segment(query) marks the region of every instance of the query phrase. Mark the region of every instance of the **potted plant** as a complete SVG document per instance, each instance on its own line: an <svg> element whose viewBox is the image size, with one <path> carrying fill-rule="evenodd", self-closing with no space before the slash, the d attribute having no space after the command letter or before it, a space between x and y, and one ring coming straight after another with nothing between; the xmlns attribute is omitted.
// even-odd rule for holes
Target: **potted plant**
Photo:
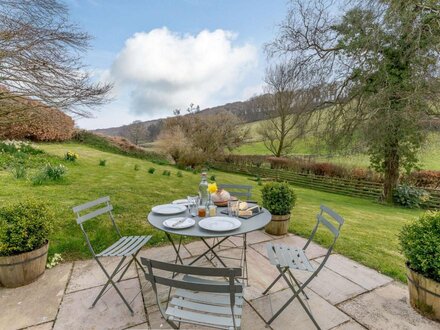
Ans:
<svg viewBox="0 0 440 330"><path fill-rule="evenodd" d="M400 233L399 238L401 249L407 261L407 274L410 302L412 306L422 314L436 320L440 320L440 211L435 212L428 212L422 216L416 221L403 227Z"/></svg>
<svg viewBox="0 0 440 330"><path fill-rule="evenodd" d="M37 278L44 273L47 260L48 244L48 238L51 230L54 217L51 211L46 204L33 200L28 200L3 206L0 209L0 282L3 286L10 287L18 287L32 282Z"/></svg>
<svg viewBox="0 0 440 330"><path fill-rule="evenodd" d="M296 200L296 195L288 183L272 182L264 185L262 189L262 193L263 207L267 209L272 215L271 221L265 228L266 232L273 235L283 235L287 233L289 225L291 209L294 207Z"/></svg>

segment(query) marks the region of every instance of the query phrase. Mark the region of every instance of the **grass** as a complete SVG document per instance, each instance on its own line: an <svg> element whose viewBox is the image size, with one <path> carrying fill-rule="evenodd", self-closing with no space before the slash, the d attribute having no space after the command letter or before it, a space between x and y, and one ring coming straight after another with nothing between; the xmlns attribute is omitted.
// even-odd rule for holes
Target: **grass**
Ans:
<svg viewBox="0 0 440 330"><path fill-rule="evenodd" d="M65 260L90 258L86 244L71 209L74 206L104 196L109 195L115 208L114 212L117 223L124 235L154 234L150 246L168 243L163 233L152 228L146 221L146 217L152 206L197 193L200 176L186 171L181 171L182 177L177 176L178 170L171 166L154 164L148 161L100 151L80 144L71 143L67 144L43 144L39 146L50 154L49 158L65 165L68 172L66 179L60 183L52 183L34 187L29 181L15 179L8 170L0 170L0 204L20 198L33 197L43 200L50 204L56 214L55 230L50 240L50 254L61 253ZM342 196L296 187L294 188L298 196L297 205L293 211L290 231L306 237L310 234L319 205L323 203L337 210L347 220L336 247L336 251L404 282L404 261L398 250L397 234L402 225L419 215L420 211L381 205L367 200ZM92 242L99 250L107 246L115 239L109 219L104 218L99 221L93 222L90 227ZM210 171L208 176L215 175L217 182L250 184L254 186L254 199L261 201L260 189L255 182L244 176L216 171ZM78 153L79 157L76 162L66 162L62 158L68 150ZM323 232L318 232L316 240L323 245L329 244L329 237ZM107 166L103 167L98 165L100 159L108 159ZM147 173L150 167L157 169L153 174ZM170 171L171 176L161 175L165 171ZM138 164L138 170L133 169Z"/></svg>

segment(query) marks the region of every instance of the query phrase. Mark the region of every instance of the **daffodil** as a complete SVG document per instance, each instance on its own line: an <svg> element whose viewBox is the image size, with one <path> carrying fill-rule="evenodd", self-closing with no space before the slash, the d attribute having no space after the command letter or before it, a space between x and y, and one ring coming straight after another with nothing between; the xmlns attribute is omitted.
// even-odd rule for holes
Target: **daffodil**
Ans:
<svg viewBox="0 0 440 330"><path fill-rule="evenodd" d="M217 192L218 188L217 189L217 185L214 181L214 183L208 184L208 192L212 194Z"/></svg>

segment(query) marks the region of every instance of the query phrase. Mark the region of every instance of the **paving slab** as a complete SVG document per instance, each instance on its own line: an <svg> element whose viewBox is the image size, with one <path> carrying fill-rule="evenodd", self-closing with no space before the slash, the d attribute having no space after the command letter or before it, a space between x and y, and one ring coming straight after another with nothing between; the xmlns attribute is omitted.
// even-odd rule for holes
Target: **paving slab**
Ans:
<svg viewBox="0 0 440 330"><path fill-rule="evenodd" d="M244 295L247 300L251 300L256 298L261 297L263 291L269 286L279 273L275 266L272 266L269 261L253 249L248 249L247 253L247 257L249 282L249 286L245 286ZM236 257L240 257L241 249L232 249L219 252L219 256ZM280 281L272 288L272 292L284 289L288 286L284 281ZM239 260L223 259L228 266L235 267L239 267Z"/></svg>
<svg viewBox="0 0 440 330"><path fill-rule="evenodd" d="M329 257L326 263L325 267L330 269L335 272L341 275L369 291L380 286L390 283L394 280L393 279L378 272L370 268L364 266L339 254L334 254ZM315 260L320 263L324 258L319 258Z"/></svg>
<svg viewBox="0 0 440 330"><path fill-rule="evenodd" d="M107 278L97 262L93 259L89 260L75 261L71 277L66 292L69 293L106 284ZM107 257L100 259L104 267L110 275L122 258L118 257ZM123 279L129 279L137 277L136 269L133 263L129 266L129 270L125 274ZM122 273L122 270L115 279L117 280ZM124 262L126 265L128 258Z"/></svg>
<svg viewBox="0 0 440 330"><path fill-rule="evenodd" d="M381 287L338 305L338 307L357 321L369 329L422 329L427 330L440 329L440 324L423 317L411 308L408 302L408 291L406 286L394 282L382 287Z"/></svg>
<svg viewBox="0 0 440 330"><path fill-rule="evenodd" d="M324 267L320 272L308 285L309 288L332 304L337 304L356 296L367 291L367 290L329 269ZM309 272L296 270L292 270L293 275L303 284L309 277L313 273ZM320 265L316 262L312 261L312 265L316 268Z"/></svg>
<svg viewBox="0 0 440 330"><path fill-rule="evenodd" d="M176 254L172 246L173 245L165 245L167 246L155 247L141 250L138 255L138 258L143 257L155 260L159 260L169 262L174 262L176 257ZM186 250L182 247L180 252L180 256L183 258L187 258L191 256L187 250Z"/></svg>
<svg viewBox="0 0 440 330"><path fill-rule="evenodd" d="M330 329L351 320L348 316L310 290L305 290L310 299L306 301L310 309L321 329ZM316 328L296 298L273 322L270 326L274 329L284 329L288 330L295 329L307 330ZM291 291L286 289L278 292L255 299L251 303L256 310L267 322L292 295Z"/></svg>
<svg viewBox="0 0 440 330"><path fill-rule="evenodd" d="M54 320L56 316L72 267L72 263L64 263L53 268L46 270L44 274L34 282L28 285L14 289L0 288L0 329L17 329L31 326Z"/></svg>
<svg viewBox="0 0 440 330"><path fill-rule="evenodd" d="M272 243L290 245L288 246L293 246L301 248L306 244L307 240L301 237L294 235L290 234L281 238L272 240ZM325 255L328 249L326 249L312 242L311 242L306 251L306 255L311 259L321 257ZM266 246L268 242L261 242L263 243L251 244L250 246L264 256L267 257Z"/></svg>
<svg viewBox="0 0 440 330"><path fill-rule="evenodd" d="M351 321L346 322L331 329L332 330L363 330L368 329L355 321L353 320L349 320Z"/></svg>
<svg viewBox="0 0 440 330"><path fill-rule="evenodd" d="M66 294L63 299L54 327L55 330L72 329L122 329L134 325L146 322L146 317L142 300L139 283L138 278L119 282L118 286L124 296L129 302L136 296L131 305L134 311L133 316L113 287L97 302L94 308L89 308L102 287L101 286Z"/></svg>
<svg viewBox="0 0 440 330"><path fill-rule="evenodd" d="M262 230L256 230L258 231L254 231L247 234L247 243L248 245L253 244L255 244L263 242L267 242L274 239ZM230 237L230 239L234 244L238 246L242 246L243 244L243 240L242 236L232 236L234 237Z"/></svg>
<svg viewBox="0 0 440 330"><path fill-rule="evenodd" d="M45 323L33 326L26 328L26 330L51 330L53 327L54 322L47 322Z"/></svg>

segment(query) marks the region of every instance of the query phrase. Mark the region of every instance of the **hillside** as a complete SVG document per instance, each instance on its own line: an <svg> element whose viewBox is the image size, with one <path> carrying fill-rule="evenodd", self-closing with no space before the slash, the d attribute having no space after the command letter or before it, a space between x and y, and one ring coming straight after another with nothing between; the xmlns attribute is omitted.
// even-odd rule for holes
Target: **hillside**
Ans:
<svg viewBox="0 0 440 330"><path fill-rule="evenodd" d="M249 123L262 120L266 118L264 113L259 108L255 107L255 101L251 99L247 101L239 101L226 104L201 110L197 113L201 115L216 113L216 112L225 111L231 112L241 119L245 123ZM163 119L157 119L153 120L142 122L147 131L147 136L145 142L153 142L160 131ZM133 125L129 124L118 127L113 127L93 130L93 132L99 133L111 136L119 136L128 137L130 129Z"/></svg>

